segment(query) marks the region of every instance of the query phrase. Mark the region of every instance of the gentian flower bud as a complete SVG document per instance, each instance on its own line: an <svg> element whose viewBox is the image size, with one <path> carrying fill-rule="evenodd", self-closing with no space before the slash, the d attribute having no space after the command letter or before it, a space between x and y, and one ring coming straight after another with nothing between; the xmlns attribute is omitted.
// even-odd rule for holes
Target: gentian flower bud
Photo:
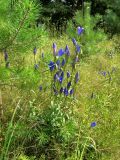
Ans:
<svg viewBox="0 0 120 160"><path fill-rule="evenodd" d="M81 49L82 48L78 45L76 45L76 52L79 53Z"/></svg>
<svg viewBox="0 0 120 160"><path fill-rule="evenodd" d="M57 45L56 47L56 43L53 43L53 49L56 49Z"/></svg>
<svg viewBox="0 0 120 160"><path fill-rule="evenodd" d="M66 60L64 58L62 61L62 66L64 66L66 62Z"/></svg>
<svg viewBox="0 0 120 160"><path fill-rule="evenodd" d="M55 69L55 63L51 61L50 62L48 65L51 72L52 71Z"/></svg>
<svg viewBox="0 0 120 160"><path fill-rule="evenodd" d="M65 52L66 55L69 56L70 56L70 53L68 45L66 45Z"/></svg>
<svg viewBox="0 0 120 160"><path fill-rule="evenodd" d="M70 95L72 95L74 93L74 89L71 89L70 91Z"/></svg>
<svg viewBox="0 0 120 160"><path fill-rule="evenodd" d="M67 78L71 77L70 76L70 72L68 70L67 72Z"/></svg>
<svg viewBox="0 0 120 160"><path fill-rule="evenodd" d="M57 76L59 75L55 74L54 77L54 81L58 80L57 79Z"/></svg>
<svg viewBox="0 0 120 160"><path fill-rule="evenodd" d="M60 93L64 92L63 91L63 87L60 88Z"/></svg>
<svg viewBox="0 0 120 160"><path fill-rule="evenodd" d="M75 83L77 83L79 79L79 73L77 72L75 76Z"/></svg>
<svg viewBox="0 0 120 160"><path fill-rule="evenodd" d="M75 62L79 62L79 60L78 56L76 56L75 61Z"/></svg>
<svg viewBox="0 0 120 160"><path fill-rule="evenodd" d="M66 87L64 90L64 95L67 96L68 96L68 91Z"/></svg>
<svg viewBox="0 0 120 160"><path fill-rule="evenodd" d="M57 47L56 43L53 43L53 55L56 56Z"/></svg>
<svg viewBox="0 0 120 160"><path fill-rule="evenodd" d="M57 66L60 66L60 60L57 60L56 62Z"/></svg>
<svg viewBox="0 0 120 160"><path fill-rule="evenodd" d="M77 42L75 38L73 38L72 41L75 46L77 45Z"/></svg>
<svg viewBox="0 0 120 160"><path fill-rule="evenodd" d="M71 85L71 80L69 83L68 81L67 88L68 89L69 89Z"/></svg>

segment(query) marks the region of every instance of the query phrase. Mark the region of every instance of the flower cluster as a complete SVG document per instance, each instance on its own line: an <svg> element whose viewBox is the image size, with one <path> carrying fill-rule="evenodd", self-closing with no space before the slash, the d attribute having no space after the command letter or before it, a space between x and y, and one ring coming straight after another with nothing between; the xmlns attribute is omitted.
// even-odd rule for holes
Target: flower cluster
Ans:
<svg viewBox="0 0 120 160"><path fill-rule="evenodd" d="M52 47L53 51L53 60L50 60L48 64L48 67L51 74L51 89L53 94L55 95L66 96L70 95L70 96L74 95L75 91L76 85L78 82L80 78L79 72L76 69L76 64L80 62L81 47L77 42L75 38L73 38L72 41L75 49L75 53L71 53L68 45L65 46L65 48L61 48L57 50L57 46L56 43L53 43ZM84 30L83 28L79 27L78 28L78 35L80 35ZM41 92L44 87L41 85L40 84L39 90L40 90ZM34 48L33 52L35 56L37 51L35 47ZM38 69L38 67L35 63L35 68ZM43 55L42 56L43 58Z"/></svg>

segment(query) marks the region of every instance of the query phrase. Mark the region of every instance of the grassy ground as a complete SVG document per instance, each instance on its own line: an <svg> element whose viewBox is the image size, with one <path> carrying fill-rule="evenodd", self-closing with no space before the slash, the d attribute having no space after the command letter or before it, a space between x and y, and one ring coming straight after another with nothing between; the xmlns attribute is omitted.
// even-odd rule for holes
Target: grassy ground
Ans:
<svg viewBox="0 0 120 160"><path fill-rule="evenodd" d="M12 64L10 69L5 69L3 58L1 55L0 76L0 114L1 118L0 127L0 142L1 160L6 160L10 159L17 160L27 160L37 159L43 159L50 160L48 159L64 160L62 159L71 160L113 160L120 159L120 86L120 56L117 50L111 53L113 46L113 40L98 44L98 47L104 49L104 51L80 60L78 68L80 72L80 80L76 90L77 90L74 100L69 100L69 107L73 112L73 116L76 121L72 120L60 127L59 135L53 130L49 124L41 124L41 113L44 118L49 112L48 108L51 102L50 92L39 92L39 86L42 80L40 73L34 70L34 64L33 55L26 55L22 65L18 66L16 61L16 66ZM54 41L58 44L58 48L65 45L68 37L63 38L65 39L52 40L47 43L45 47L40 49L37 56L38 60L41 55L40 53L45 52L45 58L50 60L51 57L50 52L52 52L51 46ZM92 122L96 122L97 125L93 128L89 127ZM44 75L45 79L45 84L49 82L46 75ZM70 49L73 50L71 42L69 41ZM64 138L62 142L58 139L61 137ZM50 118L47 122L52 120ZM49 130L45 131L47 127Z"/></svg>

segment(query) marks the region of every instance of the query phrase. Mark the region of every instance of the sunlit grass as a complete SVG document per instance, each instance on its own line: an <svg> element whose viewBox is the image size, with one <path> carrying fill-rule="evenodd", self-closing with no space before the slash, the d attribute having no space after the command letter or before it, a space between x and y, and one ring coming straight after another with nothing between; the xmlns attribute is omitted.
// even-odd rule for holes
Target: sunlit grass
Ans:
<svg viewBox="0 0 120 160"><path fill-rule="evenodd" d="M104 52L96 55L92 55L80 60L80 65L76 67L80 70L80 80L77 87L77 91L74 99L71 103L69 107L72 108L77 120L76 126L79 131L75 133L76 138L72 144L71 149L75 147L76 149L73 154L68 156L67 160L82 160L85 156L88 160L93 158L94 159L105 160L109 159L114 160L118 159L120 156L119 147L120 149L120 131L119 133L120 114L120 58L119 54L113 53L112 57L108 55L112 48L112 41L107 41L98 45L98 47L104 47ZM4 156L10 157L14 155L15 159L22 157L21 159L28 159L23 155L28 153L29 147L33 146L33 150L29 150L35 152L35 148L41 148L41 146L38 147L37 144L42 143L44 144L49 138L43 133L39 136L44 139L38 142L32 142L32 138L39 132L39 116L45 108L47 110L51 102L51 97L49 91L43 92L45 91L39 92L39 86L41 82L41 77L40 73L34 70L34 59L32 51L25 55L25 60L23 63L25 67L23 69L20 73L14 72L14 61L11 60L11 69L5 69L4 66L3 56L1 56L0 80L0 84L2 99L2 104L3 114L1 118L0 139L2 141L1 144L0 149L2 152L2 160ZM63 49L67 43L70 47L71 52L72 54L73 48L71 43L68 39L68 37L61 37L61 39L54 39L49 40L44 47L38 49L36 61L41 57L41 53L44 53L48 63L52 56L49 54L52 54L52 43L56 41L58 48L63 47ZM68 126L63 126L61 134L65 136L67 142L67 137L69 138L69 133L75 132L74 128L71 124L71 128L68 128ZM53 141L52 143L59 156L58 159L60 159L60 157L63 153L61 146ZM14 122L13 128L14 132L10 132L10 135L8 135L9 130L10 129L11 121ZM94 128L90 128L91 122L96 122L97 126ZM14 121L11 118L14 112ZM6 132L6 128L2 126L7 126L8 132ZM106 72L106 75L104 75L100 72ZM25 122L25 126L19 125ZM8 139L6 143L5 139L6 135ZM47 72L45 80L47 81L47 77L48 73ZM19 148L14 148L20 144ZM96 159L96 154L100 155ZM90 145L94 146L91 150ZM14 144L15 141L18 141L17 144ZM112 74L109 76L108 71ZM23 140L23 143L19 142L19 141ZM48 152L52 153L52 149ZM17 105L17 112L15 109ZM28 150L24 149L28 147ZM34 132L31 131L33 128ZM17 155L21 154L20 157ZM20 121L18 124L18 119ZM68 131L68 135L66 134Z"/></svg>

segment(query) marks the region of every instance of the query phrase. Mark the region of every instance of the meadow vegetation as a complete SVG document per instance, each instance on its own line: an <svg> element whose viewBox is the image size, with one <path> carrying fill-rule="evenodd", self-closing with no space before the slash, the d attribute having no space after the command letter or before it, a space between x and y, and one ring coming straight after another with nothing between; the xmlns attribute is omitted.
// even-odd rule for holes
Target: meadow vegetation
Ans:
<svg viewBox="0 0 120 160"><path fill-rule="evenodd" d="M1 7L4 11L4 15L0 16L0 21L2 25L0 25L0 160L115 160L120 158L120 44L119 42L120 38L119 34L115 35L111 38L101 29L96 27L97 22L102 18L98 15L95 17L90 16L90 8L88 3L86 7L84 18L81 11L76 12L74 18L76 26L71 20L67 23L67 31L60 36L51 36L51 32L43 24L39 27L35 27L35 22L38 15L38 7L34 1L25 0L21 3L18 2L14 9L10 13L12 15L7 14L9 3L2 0L4 2ZM26 22L24 15L27 8L29 8L29 15ZM24 10L21 11L21 4ZM1 18L5 15L6 19ZM29 27L30 22L32 23Z"/></svg>

